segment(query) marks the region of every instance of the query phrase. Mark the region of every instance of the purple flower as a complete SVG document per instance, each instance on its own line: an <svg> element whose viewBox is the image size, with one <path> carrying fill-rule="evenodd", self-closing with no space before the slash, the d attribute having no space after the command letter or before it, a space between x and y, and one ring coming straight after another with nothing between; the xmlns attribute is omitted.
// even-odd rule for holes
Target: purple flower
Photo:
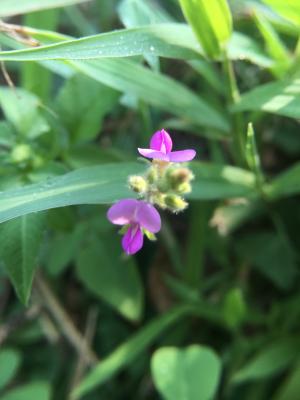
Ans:
<svg viewBox="0 0 300 400"><path fill-rule="evenodd" d="M107 213L107 216L110 222L117 225L129 225L128 229L122 239L122 247L127 254L134 254L142 248L143 244L143 229L144 229L152 233L157 233L161 227L161 219L157 210L150 204L144 201L132 199L123 199L110 207Z"/></svg>
<svg viewBox="0 0 300 400"><path fill-rule="evenodd" d="M163 129L154 133L150 141L150 149L146 149L138 148L139 153L145 157L153 159L158 159L163 161L172 162L184 162L192 160L196 156L196 151L192 149L183 150L179 151L171 151L173 145L172 140L168 132Z"/></svg>

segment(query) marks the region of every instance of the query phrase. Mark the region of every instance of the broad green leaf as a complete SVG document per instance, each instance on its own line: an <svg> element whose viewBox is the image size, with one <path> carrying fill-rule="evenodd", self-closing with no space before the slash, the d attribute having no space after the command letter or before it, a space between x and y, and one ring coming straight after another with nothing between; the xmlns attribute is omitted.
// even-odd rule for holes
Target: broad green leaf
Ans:
<svg viewBox="0 0 300 400"><path fill-rule="evenodd" d="M214 351L207 347L196 345L192 345L185 349L181 349L174 347L163 347L157 350L154 354L151 361L151 369L155 385L162 396L166 400L182 399L189 400L211 400L214 396L217 390L220 378L221 367L221 363L219 358Z"/></svg>
<svg viewBox="0 0 300 400"><path fill-rule="evenodd" d="M143 352L168 328L178 321L183 317L191 312L190 308L186 306L183 306L176 308L153 320L141 329L126 342L122 344L115 350L98 364L94 369L92 369L76 388L73 396L77 399L81 398L81 397L107 381L121 370L135 361L139 356Z"/></svg>
<svg viewBox="0 0 300 400"><path fill-rule="evenodd" d="M111 203L121 198L132 197L132 193L127 186L127 179L128 175L142 172L145 167L137 163L121 163L116 164L106 164L102 166L84 168L64 175L49 179L43 182L4 192L2 192L0 202L0 223L16 217L48 209L78 204L102 204Z"/></svg>
<svg viewBox="0 0 300 400"><path fill-rule="evenodd" d="M37 266L38 258L44 225L44 214L32 214L26 215L0 225L1 242L0 243L0 259L3 263L6 271L11 280L17 294L22 303L26 305L29 299L34 273Z"/></svg>
<svg viewBox="0 0 300 400"><path fill-rule="evenodd" d="M294 24L298 26L300 26L300 2L297 0L263 0L264 3L270 6L281 16L292 22Z"/></svg>
<svg viewBox="0 0 300 400"><path fill-rule="evenodd" d="M71 139L74 142L88 141L96 137L101 131L102 120L109 111L116 105L119 95L116 91L87 77L80 75L76 75L68 80L59 93L56 103L56 109L62 122L70 133Z"/></svg>
<svg viewBox="0 0 300 400"><path fill-rule="evenodd" d="M0 17L8 17L13 16L18 14L22 14L34 11L38 11L40 10L68 6L73 4L86 2L90 0L42 0L44 1L36 0L0 0Z"/></svg>
<svg viewBox="0 0 300 400"><path fill-rule="evenodd" d="M299 194L300 190L300 163L296 163L296 164L286 171L282 173L276 178L268 185L266 187L266 193L270 198L274 199L291 195Z"/></svg>
<svg viewBox="0 0 300 400"><path fill-rule="evenodd" d="M135 321L141 318L143 306L143 290L134 259L122 257L122 250L119 242L121 238L116 232L107 232L104 237L100 237L94 238L86 243L82 248L76 260L76 268L79 279L91 292L105 301L118 311L122 315L131 320Z"/></svg>
<svg viewBox="0 0 300 400"><path fill-rule="evenodd" d="M204 163L205 162L191 162L191 168L195 176L195 179L192 183L193 190L187 197L190 199L194 199L203 200L224 198L248 196L255 193L255 176L250 172L239 168L228 166Z"/></svg>
<svg viewBox="0 0 300 400"><path fill-rule="evenodd" d="M264 379L280 372L287 368L295 359L299 355L300 347L300 342L298 338L285 338L272 343L262 350L261 350L233 376L233 383L242 383L246 381Z"/></svg>
<svg viewBox="0 0 300 400"><path fill-rule="evenodd" d="M21 357L19 352L13 349L7 349L5 348L0 351L0 391L13 379L16 374L16 373L21 362Z"/></svg>
<svg viewBox="0 0 300 400"><path fill-rule="evenodd" d="M51 396L51 389L49 384L45 382L32 382L25 385L17 387L18 388L13 389L1 396L1 400L34 400L32 399L41 400L50 400Z"/></svg>
<svg viewBox="0 0 300 400"><path fill-rule="evenodd" d="M244 111L264 111L297 119L300 118L300 109L299 105L300 97L300 78L296 78L292 80L288 80L262 85L242 95L237 104L232 107L232 110L237 112Z"/></svg>
<svg viewBox="0 0 300 400"><path fill-rule="evenodd" d="M219 57L223 53L225 44L230 38L232 31L232 18L230 10L226 0L212 0L208 1L204 0L179 0L182 9L185 17L191 26L196 36L204 50L206 55L212 58Z"/></svg>
<svg viewBox="0 0 300 400"><path fill-rule="evenodd" d="M0 90L0 104L7 119L15 128L21 137L25 137L32 139L37 137L48 131L50 128L45 118L41 114L41 104L39 99L33 94L22 89L17 89L13 90L9 88L2 88Z"/></svg>

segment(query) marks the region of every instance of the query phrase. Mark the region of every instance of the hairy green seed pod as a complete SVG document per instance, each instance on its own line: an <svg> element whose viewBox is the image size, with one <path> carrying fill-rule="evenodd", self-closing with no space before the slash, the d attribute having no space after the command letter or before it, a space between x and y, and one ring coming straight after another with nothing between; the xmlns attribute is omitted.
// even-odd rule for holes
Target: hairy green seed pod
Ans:
<svg viewBox="0 0 300 400"><path fill-rule="evenodd" d="M158 179L159 175L158 177L158 172L156 167L153 167L149 169L147 175L147 180L149 184L151 184L155 183Z"/></svg>
<svg viewBox="0 0 300 400"><path fill-rule="evenodd" d="M183 199L179 196L174 194L170 194L166 195L164 200L167 207L172 211L176 212L183 211L188 205L188 203Z"/></svg>
<svg viewBox="0 0 300 400"><path fill-rule="evenodd" d="M158 205L159 207L163 209L167 208L167 206L165 202L165 199L166 195L159 192L156 192L156 193L152 195L151 200L154 204Z"/></svg>
<svg viewBox="0 0 300 400"><path fill-rule="evenodd" d="M186 194L191 192L192 188L190 183L189 182L185 182L181 184L176 187L175 191L180 194Z"/></svg>
<svg viewBox="0 0 300 400"><path fill-rule="evenodd" d="M170 168L170 169L167 173L167 177L170 183L170 185L175 191L181 184L185 183L189 183L194 177L191 171L187 168Z"/></svg>
<svg viewBox="0 0 300 400"><path fill-rule="evenodd" d="M146 192L148 188L148 184L146 180L141 176L137 176L133 175L135 176L130 176L128 180L129 185L132 190L138 193L144 193Z"/></svg>

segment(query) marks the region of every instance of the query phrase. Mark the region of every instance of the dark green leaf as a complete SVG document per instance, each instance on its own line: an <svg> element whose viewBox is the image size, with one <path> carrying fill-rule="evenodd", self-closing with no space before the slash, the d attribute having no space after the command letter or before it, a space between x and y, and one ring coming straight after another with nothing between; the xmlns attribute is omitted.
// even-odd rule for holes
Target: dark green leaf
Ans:
<svg viewBox="0 0 300 400"><path fill-rule="evenodd" d="M44 225L44 214L33 214L26 215L0 225L1 242L0 243L0 259L3 263L6 271L11 280L17 294L23 304L27 305L30 294L34 274L37 264Z"/></svg>
<svg viewBox="0 0 300 400"><path fill-rule="evenodd" d="M281 174L270 183L266 188L266 192L269 197L273 199L279 198L287 196L296 194L300 192L300 163L296 163L296 164L286 171Z"/></svg>
<svg viewBox="0 0 300 400"><path fill-rule="evenodd" d="M240 383L250 380L264 379L280 372L288 367L295 359L299 353L300 349L300 340L292 338L290 339L286 338L273 343L258 353L235 374L233 378L233 382Z"/></svg>
<svg viewBox="0 0 300 400"><path fill-rule="evenodd" d="M32 382L30 383L13 389L4 395L2 396L1 400L34 400L32 399L41 400L50 400L51 394L50 386L48 383L40 382Z"/></svg>
<svg viewBox="0 0 300 400"><path fill-rule="evenodd" d="M13 379L21 362L21 358L20 353L13 349L5 349L5 348L0 351L0 391Z"/></svg>
<svg viewBox="0 0 300 400"><path fill-rule="evenodd" d="M279 235L269 232L261 232L254 235L250 235L241 239L238 245L238 250L242 255L244 260L246 259L252 263L253 267L257 269L262 274L273 282L277 286L282 289L287 289L292 286L298 273L298 269L293 251L288 243Z"/></svg>
<svg viewBox="0 0 300 400"><path fill-rule="evenodd" d="M108 303L124 316L131 320L140 320L143 307L143 289L136 266L133 258L125 258L122 254L121 243L117 243L122 239L115 231L114 233L110 232L106 233L104 237L95 237L82 247L76 260L77 272L79 278L86 287L94 294Z"/></svg>
<svg viewBox="0 0 300 400"><path fill-rule="evenodd" d="M45 118L42 117L40 113L40 108L41 104L38 98L34 95L22 89L17 89L13 90L9 88L0 88L0 103L7 120L9 120L19 134L24 137L35 138L48 131L50 128Z"/></svg>
<svg viewBox="0 0 300 400"><path fill-rule="evenodd" d="M116 91L110 88L81 75L76 75L68 80L61 90L58 97L56 107L61 120L69 131L73 142L79 142L91 140L101 132L102 121L105 115L116 105L119 95Z"/></svg>

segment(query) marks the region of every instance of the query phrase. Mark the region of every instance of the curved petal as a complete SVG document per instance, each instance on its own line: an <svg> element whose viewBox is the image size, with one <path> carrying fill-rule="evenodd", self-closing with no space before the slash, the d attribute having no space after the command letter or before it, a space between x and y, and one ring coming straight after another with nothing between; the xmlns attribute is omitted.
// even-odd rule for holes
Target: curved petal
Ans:
<svg viewBox="0 0 300 400"><path fill-rule="evenodd" d="M191 161L196 155L196 151L192 149L186 149L188 150L176 151L169 153L169 160L172 162L182 162Z"/></svg>
<svg viewBox="0 0 300 400"><path fill-rule="evenodd" d="M107 213L107 216L108 220L114 224L120 225L124 225L130 223L134 218L135 212L137 207L139 203L138 200L132 199L124 199L119 201L115 204L110 207Z"/></svg>
<svg viewBox="0 0 300 400"><path fill-rule="evenodd" d="M154 151L151 149L146 149L138 148L138 152L142 155L147 158L155 159L159 159L165 161L169 161L169 159L168 155L162 152L158 151Z"/></svg>
<svg viewBox="0 0 300 400"><path fill-rule="evenodd" d="M138 207L136 215L136 220L139 224L140 226L153 233L157 233L161 228L161 220L160 215L156 209L155 208L155 207L148 203L143 201L140 201L139 207Z"/></svg>
<svg viewBox="0 0 300 400"><path fill-rule="evenodd" d="M170 152L172 149L172 140L168 132L163 129L160 131L155 132L151 138L150 143L150 148L154 150L157 150L161 152L166 154Z"/></svg>
<svg viewBox="0 0 300 400"><path fill-rule="evenodd" d="M131 226L123 237L122 242L122 246L124 251L129 255L135 254L137 252L142 248L143 244L143 234L141 229L139 225L135 224L136 225Z"/></svg>

